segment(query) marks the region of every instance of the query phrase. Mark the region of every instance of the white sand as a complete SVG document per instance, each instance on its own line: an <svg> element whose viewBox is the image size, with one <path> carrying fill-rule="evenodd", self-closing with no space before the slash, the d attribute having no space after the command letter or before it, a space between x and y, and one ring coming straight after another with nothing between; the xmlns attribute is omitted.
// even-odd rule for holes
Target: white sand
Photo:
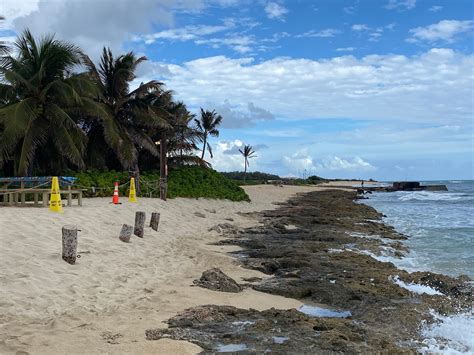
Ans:
<svg viewBox="0 0 474 355"><path fill-rule="evenodd" d="M282 202L296 193L320 189L316 187L273 186L264 185L245 187L252 199L252 203L198 199L176 199L165 202L155 199L139 199L138 203L132 204L122 197L122 205L114 206L105 198L85 199L83 207L64 208L64 214L56 214L42 208L0 207L0 354L24 351L35 354L92 354L96 353L173 354L197 353L201 349L193 344L171 340L147 341L144 334L146 329L167 326L162 322L188 307L206 304L232 305L243 308L267 309L273 307L286 309L301 306L299 301L257 292L249 289L237 294L216 292L191 286L193 280L200 277L203 270L216 266L241 283L242 277L265 276L258 272L241 268L227 253L237 247L208 245L222 238L215 232L208 232L209 228L230 218L237 227L248 227L258 222L250 216L241 216L236 212L249 212L275 208L272 202ZM153 210L162 214L158 233L147 227L144 239L133 237L130 245L117 240L122 223L133 224L136 210L146 211L148 219ZM78 252L82 255L75 265L70 265L61 260L61 226L74 223L80 227ZM102 335L106 332L122 334L116 340L118 344L108 344ZM195 217L195 212L205 213L206 218Z"/></svg>

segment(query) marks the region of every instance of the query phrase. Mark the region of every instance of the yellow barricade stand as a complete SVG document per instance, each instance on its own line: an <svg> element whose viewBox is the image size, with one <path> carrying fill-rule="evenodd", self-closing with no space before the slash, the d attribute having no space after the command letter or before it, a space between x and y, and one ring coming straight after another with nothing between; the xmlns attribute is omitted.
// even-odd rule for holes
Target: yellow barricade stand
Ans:
<svg viewBox="0 0 474 355"><path fill-rule="evenodd" d="M52 182L50 200L50 208L49 206L50 211L56 212L59 213L63 213L62 203L61 198L59 184L58 177L53 177Z"/></svg>
<svg viewBox="0 0 474 355"><path fill-rule="evenodd" d="M129 202L137 202L136 193L135 183L135 179L133 178L131 178L130 183L129 198Z"/></svg>

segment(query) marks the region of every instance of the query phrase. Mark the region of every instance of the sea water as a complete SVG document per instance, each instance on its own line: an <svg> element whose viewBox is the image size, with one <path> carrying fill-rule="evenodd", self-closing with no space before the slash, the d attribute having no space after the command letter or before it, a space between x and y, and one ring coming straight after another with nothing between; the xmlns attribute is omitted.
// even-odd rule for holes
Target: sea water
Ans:
<svg viewBox="0 0 474 355"><path fill-rule="evenodd" d="M379 192L368 195L370 199L361 201L371 206L387 216L383 221L393 226L400 232L409 236L409 239L404 242L410 249L408 256L395 263L398 267L411 271L432 271L452 276L467 275L474 280L474 181L433 181L422 184L446 184L449 191L433 192L429 191L397 192Z"/></svg>
<svg viewBox="0 0 474 355"><path fill-rule="evenodd" d="M425 181L422 185L437 184L446 184L449 191L432 192L428 191L401 192L379 192L368 195L370 199L360 201L373 207L385 215L384 222L395 227L397 231L407 235L409 239L403 242L410 248L409 254L402 259L392 258L390 261L400 268L409 271L431 271L456 277L460 275L467 275L474 280L474 181ZM446 316L433 313L436 320L434 324L422 326L421 332L424 337L425 351L429 352L453 354L466 353L474 353L474 317L472 312Z"/></svg>

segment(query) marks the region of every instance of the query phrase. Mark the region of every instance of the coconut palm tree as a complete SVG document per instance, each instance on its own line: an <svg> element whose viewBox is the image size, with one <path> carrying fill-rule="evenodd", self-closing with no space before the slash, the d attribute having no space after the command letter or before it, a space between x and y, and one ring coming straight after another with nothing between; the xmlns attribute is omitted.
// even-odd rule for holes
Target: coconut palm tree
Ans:
<svg viewBox="0 0 474 355"><path fill-rule="evenodd" d="M215 137L219 137L219 132L218 127L221 123L223 118L214 111L206 111L201 108L201 115L200 120L196 119L194 120L198 130L201 134L201 141L203 144L201 158L203 161L205 154L206 148L208 149L210 154L211 158L213 158L212 149L208 141L209 136Z"/></svg>
<svg viewBox="0 0 474 355"><path fill-rule="evenodd" d="M15 175L26 175L31 173L34 167L41 167L52 172L71 164L79 169L84 167L83 154L85 149L87 137L75 121L72 113L83 105L84 99L94 91L94 84L83 74L73 74L73 69L82 63L82 53L79 48L68 42L56 40L52 35L43 37L37 42L29 30L25 30L17 39L11 52L2 57L0 68L0 101L3 105L0 109L0 125L2 129L0 140L0 168L7 161L13 160ZM43 157L47 151L49 156ZM43 160L37 156L42 154Z"/></svg>
<svg viewBox="0 0 474 355"><path fill-rule="evenodd" d="M92 164L100 167L106 165L104 147L109 147L109 152L119 161L122 168L138 171L138 155L141 150L147 151L156 157L159 153L152 136L156 129L171 128L166 119L171 115L166 110L166 104L162 103L164 95L163 84L154 80L140 84L135 90L130 90L131 82L136 78L135 71L138 65L148 59L144 57L136 57L132 51L115 58L110 49L104 47L99 68L85 55L84 60L90 76L99 88L99 94L94 105L88 102L87 110L87 116L84 121L84 126L91 142L88 148L88 157Z"/></svg>
<svg viewBox="0 0 474 355"><path fill-rule="evenodd" d="M240 148L239 151L243 156L244 158L244 182L246 179L247 168L249 167L249 159L257 157L255 154L256 153L250 145L245 145L242 151Z"/></svg>

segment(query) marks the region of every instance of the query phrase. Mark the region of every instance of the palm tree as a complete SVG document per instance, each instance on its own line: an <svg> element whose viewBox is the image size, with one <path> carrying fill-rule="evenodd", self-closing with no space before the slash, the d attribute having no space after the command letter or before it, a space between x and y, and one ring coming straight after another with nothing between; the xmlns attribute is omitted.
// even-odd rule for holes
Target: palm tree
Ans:
<svg viewBox="0 0 474 355"><path fill-rule="evenodd" d="M211 158L213 158L212 150L210 145L208 142L208 136L217 137L219 136L219 131L217 128L221 123L223 118L214 111L206 111L201 108L201 115L200 120L196 119L194 120L196 124L197 128L201 134L201 141L203 145L201 158L203 161L206 149L208 149L210 154Z"/></svg>
<svg viewBox="0 0 474 355"><path fill-rule="evenodd" d="M249 160L250 158L254 158L256 157L255 153L256 153L250 145L245 145L242 151L240 148L239 151L244 157L244 182L246 179L247 168L249 167Z"/></svg>
<svg viewBox="0 0 474 355"><path fill-rule="evenodd" d="M71 74L75 66L82 64L82 51L72 43L56 40L51 34L36 41L29 30L25 30L17 39L13 46L15 55L8 53L2 57L0 68L0 101L3 105L0 109L0 124L2 133L0 139L0 168L8 161L13 159L14 175L31 174L35 166L51 172L62 169L70 163L80 169L84 167L83 155L87 138L74 119L73 112L83 106L85 97L94 91L94 84L83 74ZM42 155L44 160L37 156ZM41 146L41 150L36 149Z"/></svg>
<svg viewBox="0 0 474 355"><path fill-rule="evenodd" d="M137 89L130 90L131 82L136 78L135 71L138 65L148 59L144 57L137 58L132 51L114 58L110 49L104 47L99 68L85 55L84 58L89 74L98 87L100 92L96 99L95 104L88 102L88 110L84 125L91 142L88 148L89 161L100 168L106 165L104 147L109 147L109 152L117 158L122 168L138 171L138 155L141 150L147 151L156 157L159 153L152 136L155 130L171 127L166 120L169 116L162 101L164 95L163 84L154 80L145 83L141 83Z"/></svg>

